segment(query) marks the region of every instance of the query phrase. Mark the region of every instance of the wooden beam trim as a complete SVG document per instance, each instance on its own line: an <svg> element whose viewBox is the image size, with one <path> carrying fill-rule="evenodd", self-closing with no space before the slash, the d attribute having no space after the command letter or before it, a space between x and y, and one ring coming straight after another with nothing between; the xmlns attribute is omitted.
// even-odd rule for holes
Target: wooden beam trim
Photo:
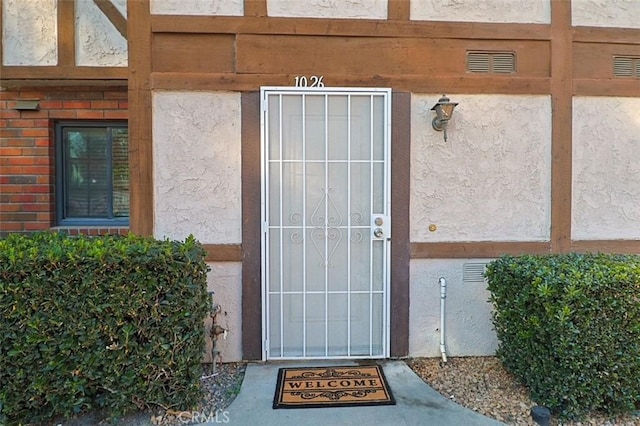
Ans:
<svg viewBox="0 0 640 426"><path fill-rule="evenodd" d="M110 0L93 0L94 3L100 10L108 19L118 32L127 40L127 20L113 4Z"/></svg>
<svg viewBox="0 0 640 426"><path fill-rule="evenodd" d="M70 65L46 66L1 66L0 71L3 81L9 79L59 79L57 80L69 79L80 80L85 79L89 80L108 79L121 79L126 81L128 76L128 71L127 67L78 67L72 64Z"/></svg>
<svg viewBox="0 0 640 426"><path fill-rule="evenodd" d="M337 36L434 38L508 40L551 40L550 26L546 24L508 24L426 21L368 20L261 17L153 15L151 19L153 33L211 33L289 35L322 35Z"/></svg>
<svg viewBox="0 0 640 426"><path fill-rule="evenodd" d="M602 96L625 97L640 97L640 80L636 78L618 78L614 79L574 79L574 96Z"/></svg>
<svg viewBox="0 0 640 426"><path fill-rule="evenodd" d="M551 253L551 242L444 242L442 243L411 243L411 259L479 258L494 258L504 255L537 254L543 255ZM640 240L575 240L570 243L571 252L593 252L631 254L640 254Z"/></svg>
<svg viewBox="0 0 640 426"><path fill-rule="evenodd" d="M244 0L244 16L251 17L265 17L268 15L267 6L267 0Z"/></svg>
<svg viewBox="0 0 640 426"><path fill-rule="evenodd" d="M65 66L75 66L75 0L58 0L57 7L57 27L58 65Z"/></svg>
<svg viewBox="0 0 640 426"><path fill-rule="evenodd" d="M127 80L72 80L66 79L62 80L56 79L14 79L8 80L2 79L2 87L9 88L20 88L24 89L29 88L40 88L63 87L70 87L89 88L94 87L103 89L106 88L120 88L126 90L127 88Z"/></svg>
<svg viewBox="0 0 640 426"><path fill-rule="evenodd" d="M410 0L388 0L387 13L387 19L397 21L399 20L404 21L410 21Z"/></svg>
<svg viewBox="0 0 640 426"><path fill-rule="evenodd" d="M551 186L551 247L553 252L570 252L571 227L572 183L572 128L573 60L571 16L571 1L563 0L552 0L551 5L551 95L552 99Z"/></svg>
<svg viewBox="0 0 640 426"><path fill-rule="evenodd" d="M128 12L128 33L130 37L128 42L129 58L129 92L128 96L129 108L129 134L130 190L131 194L130 205L130 231L139 235L152 235L154 230L153 175L152 130L151 93L149 81L151 70L151 38L150 7L149 0L128 0L127 4Z"/></svg>
<svg viewBox="0 0 640 426"><path fill-rule="evenodd" d="M550 94L550 78L544 78L452 76L408 75L324 75L324 80L328 87L391 87L398 91L423 92L469 93L506 94ZM291 74L247 74L225 73L163 73L153 72L151 76L151 85L154 90L224 90L245 91L258 90L260 86L292 86L295 75Z"/></svg>
<svg viewBox="0 0 640 426"><path fill-rule="evenodd" d="M217 261L224 262L242 262L242 244L201 244L206 251L206 256L205 260L211 262Z"/></svg>
<svg viewBox="0 0 640 426"><path fill-rule="evenodd" d="M457 258L495 258L505 254L514 255L525 254L550 254L551 246L550 242L442 242L440 243L411 243L411 259Z"/></svg>
<svg viewBox="0 0 640 426"><path fill-rule="evenodd" d="M403 357L409 354L409 316L410 294L410 187L411 115L411 93L392 92L391 154L391 206L392 228L391 255L390 310L390 353L392 357Z"/></svg>
<svg viewBox="0 0 640 426"><path fill-rule="evenodd" d="M576 252L609 253L632 254L640 254L640 240L577 240L572 242L571 249Z"/></svg>
<svg viewBox="0 0 640 426"><path fill-rule="evenodd" d="M241 94L241 165L242 187L241 193L242 201L242 329L242 357L246 360L260 360L262 356L262 319L261 232L261 195L260 122L260 102L259 91Z"/></svg>
<svg viewBox="0 0 640 426"><path fill-rule="evenodd" d="M598 43L621 44L640 44L640 29L630 28L616 28L594 27L573 27L573 42Z"/></svg>

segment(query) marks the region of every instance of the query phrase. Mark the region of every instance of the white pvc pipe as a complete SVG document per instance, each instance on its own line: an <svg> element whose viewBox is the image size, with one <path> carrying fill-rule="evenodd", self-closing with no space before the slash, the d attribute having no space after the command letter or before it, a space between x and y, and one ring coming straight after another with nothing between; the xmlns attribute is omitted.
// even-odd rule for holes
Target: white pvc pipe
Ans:
<svg viewBox="0 0 640 426"><path fill-rule="evenodd" d="M442 357L442 361L446 364L447 360L445 342L445 311L446 289L446 281L444 277L439 277L440 291L440 349Z"/></svg>

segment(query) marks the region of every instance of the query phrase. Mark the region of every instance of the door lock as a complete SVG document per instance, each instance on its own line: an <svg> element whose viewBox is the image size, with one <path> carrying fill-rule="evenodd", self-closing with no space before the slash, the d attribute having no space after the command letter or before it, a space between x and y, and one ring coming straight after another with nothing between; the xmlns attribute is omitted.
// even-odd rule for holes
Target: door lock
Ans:
<svg viewBox="0 0 640 426"><path fill-rule="evenodd" d="M390 230L391 232L390 223L390 218L387 216L378 214L374 214L371 218L371 232L372 238L379 240L384 239L390 239Z"/></svg>

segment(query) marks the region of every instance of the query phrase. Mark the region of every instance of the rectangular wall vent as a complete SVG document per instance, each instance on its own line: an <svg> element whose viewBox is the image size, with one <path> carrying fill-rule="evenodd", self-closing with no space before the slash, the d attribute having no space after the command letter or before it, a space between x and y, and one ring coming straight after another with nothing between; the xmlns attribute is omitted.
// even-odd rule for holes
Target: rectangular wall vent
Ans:
<svg viewBox="0 0 640 426"><path fill-rule="evenodd" d="M470 283L484 283L485 281L484 274L487 263L465 263L463 266L463 281L465 284Z"/></svg>
<svg viewBox="0 0 640 426"><path fill-rule="evenodd" d="M613 61L613 72L615 77L640 77L640 57L626 57L614 56Z"/></svg>
<svg viewBox="0 0 640 426"><path fill-rule="evenodd" d="M515 73L515 53L511 52L467 52L467 71L473 73L491 73L502 74Z"/></svg>

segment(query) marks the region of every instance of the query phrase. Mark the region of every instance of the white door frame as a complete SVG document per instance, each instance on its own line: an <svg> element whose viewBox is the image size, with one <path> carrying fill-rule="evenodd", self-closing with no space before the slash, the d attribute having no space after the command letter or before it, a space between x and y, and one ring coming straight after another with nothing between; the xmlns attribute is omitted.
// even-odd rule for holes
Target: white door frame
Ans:
<svg viewBox="0 0 640 426"><path fill-rule="evenodd" d="M261 134L261 239L262 264L261 271L262 323L262 359L311 359L318 358L322 359L335 358L388 358L390 351L390 257L391 183L391 89L371 88L318 88L296 87L262 87L260 92L261 118L260 126ZM378 216L384 216L384 225L374 224L374 217L371 218L371 232L383 230L383 237L374 239L384 240L383 290L382 335L382 351L374 355L351 355L347 354L336 356L311 356L303 354L302 356L269 356L268 338L270 331L269 313L268 264L268 243L267 238L269 226L268 220L269 174L267 165L268 139L269 132L267 118L268 109L267 100L267 95L288 95L361 95L383 96L384 102L384 178L385 182L384 199L384 212L376 212ZM369 326L371 331L373 325L373 315L371 312ZM327 309L325 305L325 323L328 319ZM283 306L280 306L280 315L282 315ZM351 342L349 337L348 345L350 348ZM372 312L372 304L368 310ZM373 123L373 113L371 119Z"/></svg>

